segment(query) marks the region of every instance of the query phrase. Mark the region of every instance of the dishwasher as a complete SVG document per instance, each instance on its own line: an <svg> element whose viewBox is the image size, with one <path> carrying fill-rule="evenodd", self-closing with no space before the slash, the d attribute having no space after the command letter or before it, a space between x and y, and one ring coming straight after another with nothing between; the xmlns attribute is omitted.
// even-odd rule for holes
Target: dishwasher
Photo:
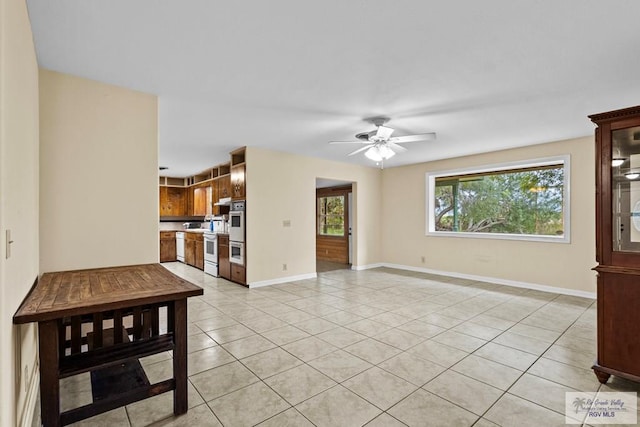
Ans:
<svg viewBox="0 0 640 427"><path fill-rule="evenodd" d="M183 232L176 232L176 252L177 260L184 263L185 261L184 255L185 255L184 247L184 243L185 233Z"/></svg>

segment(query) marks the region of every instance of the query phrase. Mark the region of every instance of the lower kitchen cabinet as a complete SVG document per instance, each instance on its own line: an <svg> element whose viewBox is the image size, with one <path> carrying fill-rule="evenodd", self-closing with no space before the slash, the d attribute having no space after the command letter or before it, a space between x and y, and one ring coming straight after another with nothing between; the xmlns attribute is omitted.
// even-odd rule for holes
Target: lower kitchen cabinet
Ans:
<svg viewBox="0 0 640 427"><path fill-rule="evenodd" d="M232 280L231 273L231 264L229 258L229 235L218 235L218 260L219 276L224 278L228 280Z"/></svg>
<svg viewBox="0 0 640 427"><path fill-rule="evenodd" d="M177 260L176 247L176 240L175 231L161 231L160 234L160 262L171 262Z"/></svg>
<svg viewBox="0 0 640 427"><path fill-rule="evenodd" d="M185 235L185 263L200 269L204 271L204 237L202 233L186 232Z"/></svg>
<svg viewBox="0 0 640 427"><path fill-rule="evenodd" d="M185 239L185 263L192 266L195 266L195 241L187 238L186 236Z"/></svg>
<svg viewBox="0 0 640 427"><path fill-rule="evenodd" d="M243 285L246 284L246 271L244 266L238 264L232 263L231 266L231 280L235 282L243 284Z"/></svg>
<svg viewBox="0 0 640 427"><path fill-rule="evenodd" d="M204 244L202 236L200 240L196 240L195 245L195 267L204 270Z"/></svg>

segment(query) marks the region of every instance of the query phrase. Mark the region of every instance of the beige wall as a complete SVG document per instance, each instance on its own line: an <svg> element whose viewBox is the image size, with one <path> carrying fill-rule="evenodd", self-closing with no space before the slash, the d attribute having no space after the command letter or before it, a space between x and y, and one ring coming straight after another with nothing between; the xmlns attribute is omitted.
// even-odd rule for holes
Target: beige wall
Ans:
<svg viewBox="0 0 640 427"><path fill-rule="evenodd" d="M159 262L158 215L158 190L157 97L73 76L40 69L40 209L40 271L44 272L109 266Z"/></svg>
<svg viewBox="0 0 640 427"><path fill-rule="evenodd" d="M0 426L30 425L38 389L36 325L13 326L12 317L38 275L38 69L25 0L0 0L0 249ZM5 230L11 230L11 256L7 259L5 249L6 237Z"/></svg>
<svg viewBox="0 0 640 427"><path fill-rule="evenodd" d="M249 284L316 273L315 244L315 178L325 178L354 182L354 242L354 266L362 266L381 262L379 219L381 208L381 173L380 169L363 167L252 147L248 147L246 152L247 172L247 261L247 279ZM283 227L283 220L291 220L291 227ZM282 264L287 264L287 271L283 271Z"/></svg>
<svg viewBox="0 0 640 427"><path fill-rule="evenodd" d="M390 219L383 228L383 258L385 262L413 267L555 287L591 293L595 291L595 274L590 270L595 264L594 139L589 137L497 152L383 170L383 218ZM571 156L571 244L425 236L425 173L492 164L503 162L533 159L566 154ZM426 256L426 262L422 264L420 256Z"/></svg>

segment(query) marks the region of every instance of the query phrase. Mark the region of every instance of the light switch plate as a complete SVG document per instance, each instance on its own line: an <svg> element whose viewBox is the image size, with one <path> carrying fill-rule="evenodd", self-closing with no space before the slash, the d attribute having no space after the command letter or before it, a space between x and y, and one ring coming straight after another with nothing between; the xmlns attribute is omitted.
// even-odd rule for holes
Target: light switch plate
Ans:
<svg viewBox="0 0 640 427"><path fill-rule="evenodd" d="M11 245L13 242L13 240L11 240L11 231L12 230L8 229L6 231L6 238L5 242L6 246L5 255L6 259L9 259L11 255Z"/></svg>

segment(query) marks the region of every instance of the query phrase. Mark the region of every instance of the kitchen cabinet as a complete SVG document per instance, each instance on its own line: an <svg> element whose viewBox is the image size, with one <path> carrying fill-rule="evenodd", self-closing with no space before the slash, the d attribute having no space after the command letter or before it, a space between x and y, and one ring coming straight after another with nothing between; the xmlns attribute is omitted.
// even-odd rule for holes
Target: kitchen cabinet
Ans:
<svg viewBox="0 0 640 427"><path fill-rule="evenodd" d="M233 200L245 200L245 178L246 174L245 165L245 156L246 148L245 147L235 150L230 153L231 161L231 171L230 186L231 196Z"/></svg>
<svg viewBox="0 0 640 427"><path fill-rule="evenodd" d="M171 262L177 260L176 247L176 238L175 231L160 231L160 262Z"/></svg>
<svg viewBox="0 0 640 427"><path fill-rule="evenodd" d="M245 267L241 265L233 263L231 265L231 280L238 283L242 284L246 284L246 280Z"/></svg>
<svg viewBox="0 0 640 427"><path fill-rule="evenodd" d="M193 216L204 216L212 213L213 195L212 186L212 182L208 182L210 183L202 184L192 187L191 189L193 196Z"/></svg>
<svg viewBox="0 0 640 427"><path fill-rule="evenodd" d="M179 187L173 187L159 186L159 200L160 198L159 213L160 216L182 216L187 215L187 204L186 189Z"/></svg>
<svg viewBox="0 0 640 427"><path fill-rule="evenodd" d="M230 174L228 174L218 178L219 192L219 198L227 198L231 197L231 179Z"/></svg>
<svg viewBox="0 0 640 427"><path fill-rule="evenodd" d="M598 264L594 269L597 273L597 360L592 368L601 383L606 383L612 374L640 383L640 338L635 329L640 323L640 235L640 143L640 106L588 116L597 126L595 133L596 148L596 260Z"/></svg>
<svg viewBox="0 0 640 427"><path fill-rule="evenodd" d="M231 281L231 264L229 258L229 236L226 234L218 234L218 260L219 276Z"/></svg>
<svg viewBox="0 0 640 427"><path fill-rule="evenodd" d="M212 182L211 189L212 187L212 214L216 216L221 215L221 211L220 206L216 206L215 204L219 202L219 181L220 180L216 179Z"/></svg>
<svg viewBox="0 0 640 427"><path fill-rule="evenodd" d="M200 269L204 271L204 237L202 233L198 232L193 232L185 231L185 263Z"/></svg>
<svg viewBox="0 0 640 427"><path fill-rule="evenodd" d="M192 233L185 233L185 263L192 266L195 266L195 240L189 237Z"/></svg>
<svg viewBox="0 0 640 427"><path fill-rule="evenodd" d="M195 261L194 266L199 269L204 270L204 244L203 237L205 236L200 236L201 238L200 239L195 241Z"/></svg>
<svg viewBox="0 0 640 427"><path fill-rule="evenodd" d="M231 194L232 200L245 200L245 164L243 163L231 167Z"/></svg>

